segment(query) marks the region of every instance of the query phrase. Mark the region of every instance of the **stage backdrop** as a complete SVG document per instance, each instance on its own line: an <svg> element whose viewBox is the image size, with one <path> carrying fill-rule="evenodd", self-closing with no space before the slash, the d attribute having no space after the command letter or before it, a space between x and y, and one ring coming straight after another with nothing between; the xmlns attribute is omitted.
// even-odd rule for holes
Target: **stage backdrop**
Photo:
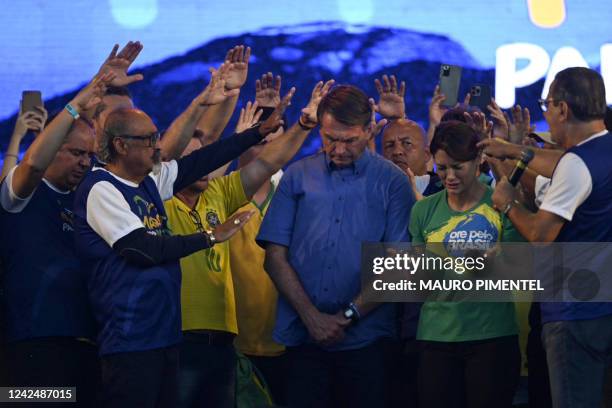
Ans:
<svg viewBox="0 0 612 408"><path fill-rule="evenodd" d="M461 90L464 94L474 82L490 84L500 105L506 109L516 103L529 107L541 131L546 129L536 101L544 94L556 72L568 66L588 66L602 72L608 91L608 104L612 102L612 3L608 0L472 0L460 6L454 1L376 0L261 0L257 2L242 0L205 1L187 0L101 0L94 2L78 0L20 0L2 1L0 19L0 150L5 151L11 133L22 89L41 90L49 111L60 109L75 91L93 76L115 42L124 45L129 40L140 40L145 46L132 71L144 73L145 80L131 87L137 105L152 116L160 129L167 127L209 80L208 67L218 65L229 48L236 44L246 44L253 48L249 81L241 95L241 104L254 97L254 79L268 70L283 76L283 91L294 85L298 90L288 117L295 119L301 106L305 105L314 82L334 77L338 82L357 84L374 97L373 79L385 73L394 74L407 82L407 116L426 126L428 102L438 77L440 62L464 66ZM299 156L311 153L319 147L318 136L313 133ZM235 118L227 129L233 129Z"/></svg>

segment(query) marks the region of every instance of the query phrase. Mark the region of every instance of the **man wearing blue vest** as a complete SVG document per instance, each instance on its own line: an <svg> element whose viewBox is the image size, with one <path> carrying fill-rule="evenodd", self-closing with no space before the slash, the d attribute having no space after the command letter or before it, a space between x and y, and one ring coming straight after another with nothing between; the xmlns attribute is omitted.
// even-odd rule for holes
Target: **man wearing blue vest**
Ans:
<svg viewBox="0 0 612 408"><path fill-rule="evenodd" d="M546 99L540 102L554 141L567 151L534 149L535 155L529 167L545 177L552 177L551 184L538 211L532 214L518 202L516 191L505 178L497 184L493 200L496 207L507 214L520 233L531 242L612 242L612 166L609 161L612 154L612 137L605 128L604 119L606 112L605 86L602 77L594 71L586 68L568 68L557 74ZM554 407L601 407L605 370L612 358L612 303L567 303L542 303L543 340L550 374L551 390ZM481 142L486 154L500 158L519 159L524 148L492 139Z"/></svg>
<svg viewBox="0 0 612 408"><path fill-rule="evenodd" d="M95 395L98 367L96 348L92 341L95 337L95 322L88 301L85 284L74 249L73 202L75 188L89 169L94 140L94 131L90 124L80 117L80 113L95 106L101 99L106 85L115 77L111 73L98 76L69 102L32 143L21 162L10 171L0 186L0 260L3 266L0 282L4 327L0 328L6 339L6 344L0 344L6 353L8 379L8 386L77 386L77 406L91 406Z"/></svg>
<svg viewBox="0 0 612 408"><path fill-rule="evenodd" d="M228 239L253 215L248 212L236 213L212 231L207 230L189 235L170 235L163 201L242 153L280 126L282 113L290 101L285 99L268 119L257 127L251 127L242 133L197 150L178 160L161 162L161 150L156 146L160 135L153 122L144 112L134 109L116 109L106 117L99 153L105 165L97 167L87 174L77 190L74 204L77 253L81 256L91 304L99 329L97 337L102 370L101 405L105 407L176 407L178 363L178 345L181 341L180 274L179 259ZM213 74L210 84L195 102L207 106L223 102L228 95L223 77Z"/></svg>

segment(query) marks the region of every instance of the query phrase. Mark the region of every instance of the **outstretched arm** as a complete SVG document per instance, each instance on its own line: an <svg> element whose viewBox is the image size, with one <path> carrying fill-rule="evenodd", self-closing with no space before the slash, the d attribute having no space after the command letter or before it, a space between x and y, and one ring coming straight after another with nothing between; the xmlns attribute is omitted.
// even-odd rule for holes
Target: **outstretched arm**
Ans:
<svg viewBox="0 0 612 408"><path fill-rule="evenodd" d="M237 103L239 95L236 94L229 97L224 101L211 107L203 113L198 122L196 127L203 133L204 137L203 144L209 144L218 140L231 118ZM225 62L230 64L230 68L226 74L225 83L225 88L227 91L240 90L247 80L248 74L248 66L251 53L251 48L240 45L229 50L225 58Z"/></svg>
<svg viewBox="0 0 612 408"><path fill-rule="evenodd" d="M393 120L405 118L405 103L404 99L406 86L404 81L401 81L399 88L396 77L392 74L390 78L386 75L382 76L382 83L379 79L375 79L375 86L378 92L379 96L378 104L374 105L375 110L388 120Z"/></svg>
<svg viewBox="0 0 612 408"><path fill-rule="evenodd" d="M497 138L490 138L480 142L477 146L484 149L483 152L487 155L504 160L504 159L519 160L522 155L522 151L527 148L522 145L513 144ZM530 148L534 153L534 157L529 164L529 168L535 172L545 177L551 178L554 170L564 153L563 151L548 149Z"/></svg>
<svg viewBox="0 0 612 408"><path fill-rule="evenodd" d="M302 125L296 123L280 137L266 144L259 156L241 169L241 179L246 196L250 199L257 191L259 187L294 156L302 145L310 131L316 124L316 111L319 103L329 90L334 81L330 80L325 83L319 82L314 88L309 102L302 112ZM278 105L273 113L266 121L273 120L280 120L296 89L292 88Z"/></svg>
<svg viewBox="0 0 612 408"><path fill-rule="evenodd" d="M56 154L64 142L66 135L74 120L73 116L64 108L34 141L28 149L21 163L17 167L12 178L12 189L15 195L22 198L28 197L36 188L40 182L46 170L53 160ZM98 75L70 101L69 105L79 113L92 108L101 101L106 86L116 77L111 71Z"/></svg>
<svg viewBox="0 0 612 408"><path fill-rule="evenodd" d="M34 107L33 111L22 112L21 104L20 106L19 115L17 119L13 133L10 140L9 145L4 155L4 159L0 181L4 179L8 175L9 171L17 165L17 163L21 142L23 138L29 130L33 131L38 136L43 129L47 120L47 111L42 107Z"/></svg>
<svg viewBox="0 0 612 408"><path fill-rule="evenodd" d="M231 68L231 64L223 63L218 70L211 68L211 80L207 87L193 100L185 111L175 119L164 135L160 142L160 146L162 157L166 160L171 160L180 157L193 135L198 121L204 112L213 106L222 103L228 98L238 95L239 89L225 90L225 77Z"/></svg>

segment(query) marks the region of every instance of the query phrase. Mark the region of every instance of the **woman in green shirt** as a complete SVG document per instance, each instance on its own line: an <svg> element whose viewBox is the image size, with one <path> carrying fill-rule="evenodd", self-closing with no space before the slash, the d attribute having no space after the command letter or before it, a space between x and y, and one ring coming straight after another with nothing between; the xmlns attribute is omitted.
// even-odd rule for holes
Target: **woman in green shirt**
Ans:
<svg viewBox="0 0 612 408"><path fill-rule="evenodd" d="M463 301L443 302L428 301L422 307L417 335L422 345L419 369L419 392L420 406L425 408L462 406L474 407L511 407L520 372L520 354L513 303L480 303ZM478 245L493 245L498 242L522 240L508 219L494 209L491 202L492 189L479 181L479 167L481 155L476 145L479 140L478 134L467 124L454 120L438 125L430 146L437 170L445 189L416 203L411 212L410 231L413 244L426 243L444 243L446 247L453 244L466 242Z"/></svg>

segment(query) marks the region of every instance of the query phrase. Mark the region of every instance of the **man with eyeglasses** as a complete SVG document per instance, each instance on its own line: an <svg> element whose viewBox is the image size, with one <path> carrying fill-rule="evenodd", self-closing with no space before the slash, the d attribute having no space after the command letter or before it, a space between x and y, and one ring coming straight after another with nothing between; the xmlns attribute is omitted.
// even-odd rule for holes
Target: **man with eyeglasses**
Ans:
<svg viewBox="0 0 612 408"><path fill-rule="evenodd" d="M565 150L532 149L535 153L529 167L536 172L552 180L537 213L530 212L519 203L516 189L504 178L497 184L493 199L495 206L506 214L521 234L531 242L612 242L612 167L609 162L612 151L612 138L605 126L606 103L604 81L598 73L586 68L569 68L557 73L546 99L540 101L553 141ZM612 360L612 303L590 302L541 303L543 330L542 336L550 375L551 393L554 407L600 407L606 368ZM524 147L492 139L481 142L486 154L499 158L520 159ZM609 280L603 280L601 293L610 293ZM574 247L567 246L569 252Z"/></svg>
<svg viewBox="0 0 612 408"><path fill-rule="evenodd" d="M76 247L87 275L89 296L99 328L97 337L102 368L101 405L109 407L174 407L176 402L178 365L178 344L181 340L180 277L179 259L228 239L251 217L249 212L235 214L213 231L198 231L188 235L171 235L163 202L204 175L236 157L280 126L280 115L276 113L259 126L195 151L177 161L161 162L158 145L159 133L152 121L144 112L134 109L116 109L106 119L99 153L106 166L92 169L78 188L75 200ZM222 75L213 74L210 84L196 102L205 106L221 103L229 96Z"/></svg>
<svg viewBox="0 0 612 408"><path fill-rule="evenodd" d="M11 170L0 186L0 234L1 238L0 257L4 272L0 286L2 290L6 343L1 346L5 348L7 358L8 384L12 386L76 386L78 390L77 406L92 407L98 376L98 360L95 344L95 321L88 301L86 288L74 247L73 202L75 195L74 190L89 169L94 142L94 131L91 125L80 117L80 112L93 108L100 100L106 86L113 78L113 74L104 74L97 77L71 100L59 114L55 116L29 147L21 163Z"/></svg>
<svg viewBox="0 0 612 408"><path fill-rule="evenodd" d="M407 242L409 217L414 197L405 174L392 163L365 148L380 124L375 123L373 108L364 92L352 85L340 85L330 91L321 101L315 115L302 115L301 122L310 127L320 126L324 151L294 163L285 172L264 219L256 241L266 249L265 268L279 292L274 340L286 346L289 369L287 373L287 400L290 407L324 407L341 406L362 407L385 406L388 399L389 372L392 357L391 348L396 332L396 305L365 303L361 294L361 242Z"/></svg>

